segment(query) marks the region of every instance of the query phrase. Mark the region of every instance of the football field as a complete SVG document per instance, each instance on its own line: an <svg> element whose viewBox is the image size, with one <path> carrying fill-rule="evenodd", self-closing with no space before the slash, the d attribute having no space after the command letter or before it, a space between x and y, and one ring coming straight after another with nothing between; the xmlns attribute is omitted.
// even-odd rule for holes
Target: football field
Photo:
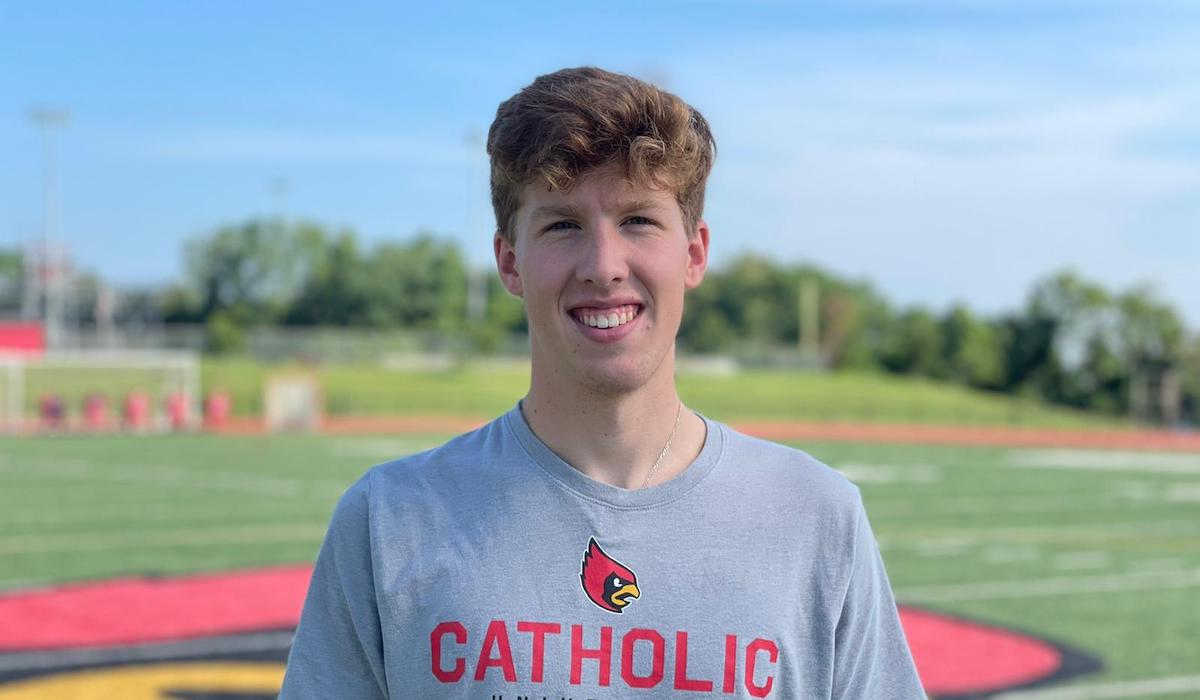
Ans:
<svg viewBox="0 0 1200 700"><path fill-rule="evenodd" d="M1026 635L1068 650L1069 671L1033 687L987 695L947 690L941 697L1072 698L1200 698L1200 454L1175 453L824 443L796 444L841 471L861 488L899 603ZM312 563L335 500L368 466L441 443L448 435L410 437L292 436L265 437L161 436L44 437L0 440L0 644L0 678L17 684L51 676L54 655L38 654L37 634L29 634L28 652L13 646L36 616L5 620L4 600L49 585L141 575L170 576ZM929 631L921 633L918 663L940 663L939 679L979 661L957 659L955 643L942 643ZM256 684L277 682L277 657Z"/></svg>

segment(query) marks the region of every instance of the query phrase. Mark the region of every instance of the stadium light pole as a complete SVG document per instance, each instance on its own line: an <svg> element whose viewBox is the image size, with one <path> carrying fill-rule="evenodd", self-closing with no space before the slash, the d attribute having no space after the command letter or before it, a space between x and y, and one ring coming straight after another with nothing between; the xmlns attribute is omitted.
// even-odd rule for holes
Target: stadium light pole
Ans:
<svg viewBox="0 0 1200 700"><path fill-rule="evenodd" d="M274 210L274 215L277 220L281 222L286 221L287 215L287 197L291 189L291 182L286 177L276 176L267 181L267 189L271 197Z"/></svg>
<svg viewBox="0 0 1200 700"><path fill-rule="evenodd" d="M477 154L482 150L484 143L482 132L472 127L464 134L464 143L468 150L467 167L468 181L464 192L470 199L467 206L468 218L468 241L474 241L473 236L482 230L479 199L475 194ZM485 319L487 307L487 297L488 271L486 267L480 270L470 263L471 255L465 255L465 261L467 276L467 317L470 322L481 324Z"/></svg>
<svg viewBox="0 0 1200 700"><path fill-rule="evenodd" d="M43 224L39 269L32 277L36 286L25 296L26 314L33 316L31 307L39 296L43 301L42 317L46 327L48 345L53 348L61 339L61 329L63 280L58 277L65 272L65 256L52 255L51 238L57 231L58 216L57 185L54 135L69 123L70 116L66 110L50 107L38 107L29 111L30 119L43 134ZM64 264L60 270L59 261Z"/></svg>
<svg viewBox="0 0 1200 700"><path fill-rule="evenodd" d="M817 279L811 275L806 275L801 278L799 290L799 348L804 362L818 366L820 355L820 316L819 287Z"/></svg>

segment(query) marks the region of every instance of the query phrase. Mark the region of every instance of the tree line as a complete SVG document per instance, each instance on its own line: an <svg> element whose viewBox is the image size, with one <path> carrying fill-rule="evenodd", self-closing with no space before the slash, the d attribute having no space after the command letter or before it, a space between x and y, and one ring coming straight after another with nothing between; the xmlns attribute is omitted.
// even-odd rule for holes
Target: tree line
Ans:
<svg viewBox="0 0 1200 700"><path fill-rule="evenodd" d="M1200 420L1200 336L1189 333L1177 311L1146 286L1114 291L1071 271L1059 271L1036 281L1022 308L987 318L960 304L943 311L893 305L868 282L850 279L813 265L783 263L761 255L745 254L709 271L704 284L688 293L678 344L689 352L733 355L749 363L811 363L835 369L879 370L954 382L982 390L1041 397L1054 403L1118 415L1134 414L1166 422ZM472 272L454 242L428 234L364 246L351 229L334 230L311 222L287 223L278 219L255 219L194 238L185 247L185 279L161 289L124 293L117 320L152 317L162 322L204 324L212 351L237 350L242 331L256 325L329 326L427 331L463 337L480 352L494 350L504 338L527 332L521 301L505 293L495 273ZM16 295L20 257L0 250L0 297ZM86 315L86 300L75 304Z"/></svg>

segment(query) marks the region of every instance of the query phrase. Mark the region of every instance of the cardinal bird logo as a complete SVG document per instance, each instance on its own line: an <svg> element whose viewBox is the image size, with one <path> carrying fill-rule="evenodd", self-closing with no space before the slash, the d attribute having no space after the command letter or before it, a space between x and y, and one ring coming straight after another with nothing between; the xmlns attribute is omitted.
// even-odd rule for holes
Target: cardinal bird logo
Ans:
<svg viewBox="0 0 1200 700"><path fill-rule="evenodd" d="M590 539L582 561L580 577L584 591L590 600L599 607L610 612L620 614L633 598L640 598L640 592L634 572L605 553L594 538Z"/></svg>

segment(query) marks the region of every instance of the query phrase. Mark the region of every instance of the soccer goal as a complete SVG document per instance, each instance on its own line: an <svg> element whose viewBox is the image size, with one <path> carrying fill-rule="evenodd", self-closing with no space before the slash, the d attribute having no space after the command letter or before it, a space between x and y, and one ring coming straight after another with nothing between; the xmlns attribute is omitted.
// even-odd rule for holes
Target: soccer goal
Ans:
<svg viewBox="0 0 1200 700"><path fill-rule="evenodd" d="M200 363L198 354L184 351L90 351L86 352L50 352L40 356L0 355L0 430L11 432L45 429L69 431L97 431L121 429L142 432L196 429L201 423L200 384Z"/></svg>
<svg viewBox="0 0 1200 700"><path fill-rule="evenodd" d="M313 432L320 429L323 418L323 396L320 383L315 374L302 372L282 372L270 376L264 385L264 420L266 428L272 432Z"/></svg>

